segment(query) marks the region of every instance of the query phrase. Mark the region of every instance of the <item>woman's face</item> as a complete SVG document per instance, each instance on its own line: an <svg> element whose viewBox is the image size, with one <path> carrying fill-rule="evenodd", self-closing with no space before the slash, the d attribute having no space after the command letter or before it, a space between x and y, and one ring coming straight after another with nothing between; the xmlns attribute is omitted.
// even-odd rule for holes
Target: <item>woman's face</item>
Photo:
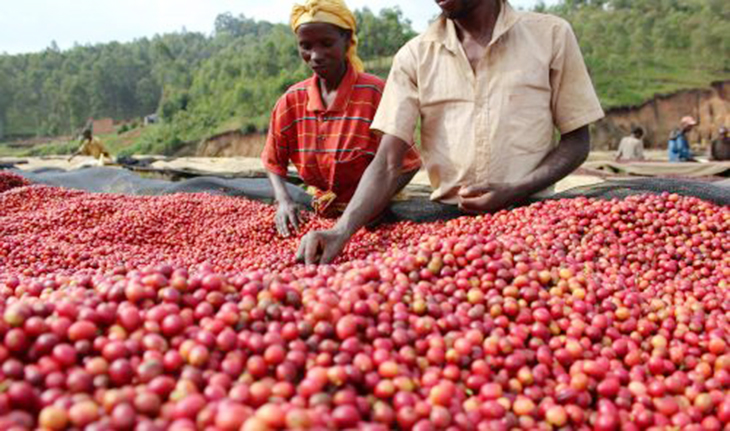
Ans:
<svg viewBox="0 0 730 431"><path fill-rule="evenodd" d="M346 53L349 46L350 36L347 32L334 25L326 23L308 23L302 25L297 29L298 47L300 56L317 75L325 80L338 79L341 75L346 59Z"/></svg>

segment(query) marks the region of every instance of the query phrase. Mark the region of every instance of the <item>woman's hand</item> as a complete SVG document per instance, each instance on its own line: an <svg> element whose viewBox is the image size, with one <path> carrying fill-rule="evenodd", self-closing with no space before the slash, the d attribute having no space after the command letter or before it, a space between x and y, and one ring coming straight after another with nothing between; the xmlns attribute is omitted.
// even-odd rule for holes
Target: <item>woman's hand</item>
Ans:
<svg viewBox="0 0 730 431"><path fill-rule="evenodd" d="M299 227L302 222L301 213L301 209L299 205L291 201L286 201L282 202L279 202L275 218L275 223L278 233L285 238L291 236L291 230L298 234L299 230Z"/></svg>

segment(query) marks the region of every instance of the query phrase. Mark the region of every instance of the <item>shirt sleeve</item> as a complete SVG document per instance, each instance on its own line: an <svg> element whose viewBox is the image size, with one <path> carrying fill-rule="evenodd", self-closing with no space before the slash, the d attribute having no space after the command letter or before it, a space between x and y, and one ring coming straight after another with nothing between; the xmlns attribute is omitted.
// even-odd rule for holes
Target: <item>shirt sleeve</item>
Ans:
<svg viewBox="0 0 730 431"><path fill-rule="evenodd" d="M394 59L385 87L384 93L372 124L370 128L385 134L392 135L413 146L413 138L417 120L420 114L420 108L416 76L416 60L410 49L410 43L399 50Z"/></svg>
<svg viewBox="0 0 730 431"><path fill-rule="evenodd" d="M637 156L639 160L643 160L645 159L644 152L644 144L643 139L640 139L638 142L637 152Z"/></svg>
<svg viewBox="0 0 730 431"><path fill-rule="evenodd" d="M561 21L562 25L557 28L550 74L552 91L551 104L554 122L562 134L570 132L603 118L604 114L589 75L574 32L567 22Z"/></svg>
<svg viewBox="0 0 730 431"><path fill-rule="evenodd" d="M288 124L285 118L288 111L286 96L282 96L277 103L271 114L270 124L266 142L261 158L264 168L270 172L280 176L286 176L289 159L289 141L287 137L286 131L281 129Z"/></svg>
<svg viewBox="0 0 730 431"><path fill-rule="evenodd" d="M625 139L622 138L619 144L616 154L616 158L620 160L621 159L624 157L625 149Z"/></svg>

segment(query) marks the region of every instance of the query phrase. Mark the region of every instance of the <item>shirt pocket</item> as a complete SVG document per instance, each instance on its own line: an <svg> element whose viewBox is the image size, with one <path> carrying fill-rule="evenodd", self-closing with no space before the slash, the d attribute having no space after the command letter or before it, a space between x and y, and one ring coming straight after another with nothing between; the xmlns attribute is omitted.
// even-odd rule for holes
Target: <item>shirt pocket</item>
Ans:
<svg viewBox="0 0 730 431"><path fill-rule="evenodd" d="M548 77L542 77L539 73L518 70L510 73L505 90L506 108L504 113L508 127L506 131L509 138L510 153L514 155L521 155L547 152L552 146L554 139L554 129L551 106L551 95Z"/></svg>

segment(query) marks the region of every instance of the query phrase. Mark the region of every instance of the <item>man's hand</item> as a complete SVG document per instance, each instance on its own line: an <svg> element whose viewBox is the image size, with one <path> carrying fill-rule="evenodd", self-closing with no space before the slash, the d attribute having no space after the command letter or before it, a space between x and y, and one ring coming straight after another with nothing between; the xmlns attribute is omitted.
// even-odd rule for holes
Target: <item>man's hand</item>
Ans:
<svg viewBox="0 0 730 431"><path fill-rule="evenodd" d="M479 185L462 187L459 192L459 208L464 212L474 214L492 212L496 212L522 200L523 197L516 188L509 184L499 183L484 183Z"/></svg>
<svg viewBox="0 0 730 431"><path fill-rule="evenodd" d="M405 187L416 173L415 169L403 173L405 155L411 148L410 144L392 135L384 135L375 157L365 171L349 204L333 229L325 231L318 231L310 232L302 238L296 257L298 261L302 261L308 264L329 264L341 253L351 236L368 223L385 209L392 198L401 188Z"/></svg>
<svg viewBox="0 0 730 431"><path fill-rule="evenodd" d="M275 223L278 233L285 238L290 236L290 226L297 234L299 231L299 226L302 222L301 213L301 208L296 203L289 201L279 202L275 218Z"/></svg>
<svg viewBox="0 0 730 431"><path fill-rule="evenodd" d="M314 231L307 234L302 239L296 255L296 260L308 264L326 264L330 263L341 253L350 237L350 236L337 230L328 230L326 231Z"/></svg>

